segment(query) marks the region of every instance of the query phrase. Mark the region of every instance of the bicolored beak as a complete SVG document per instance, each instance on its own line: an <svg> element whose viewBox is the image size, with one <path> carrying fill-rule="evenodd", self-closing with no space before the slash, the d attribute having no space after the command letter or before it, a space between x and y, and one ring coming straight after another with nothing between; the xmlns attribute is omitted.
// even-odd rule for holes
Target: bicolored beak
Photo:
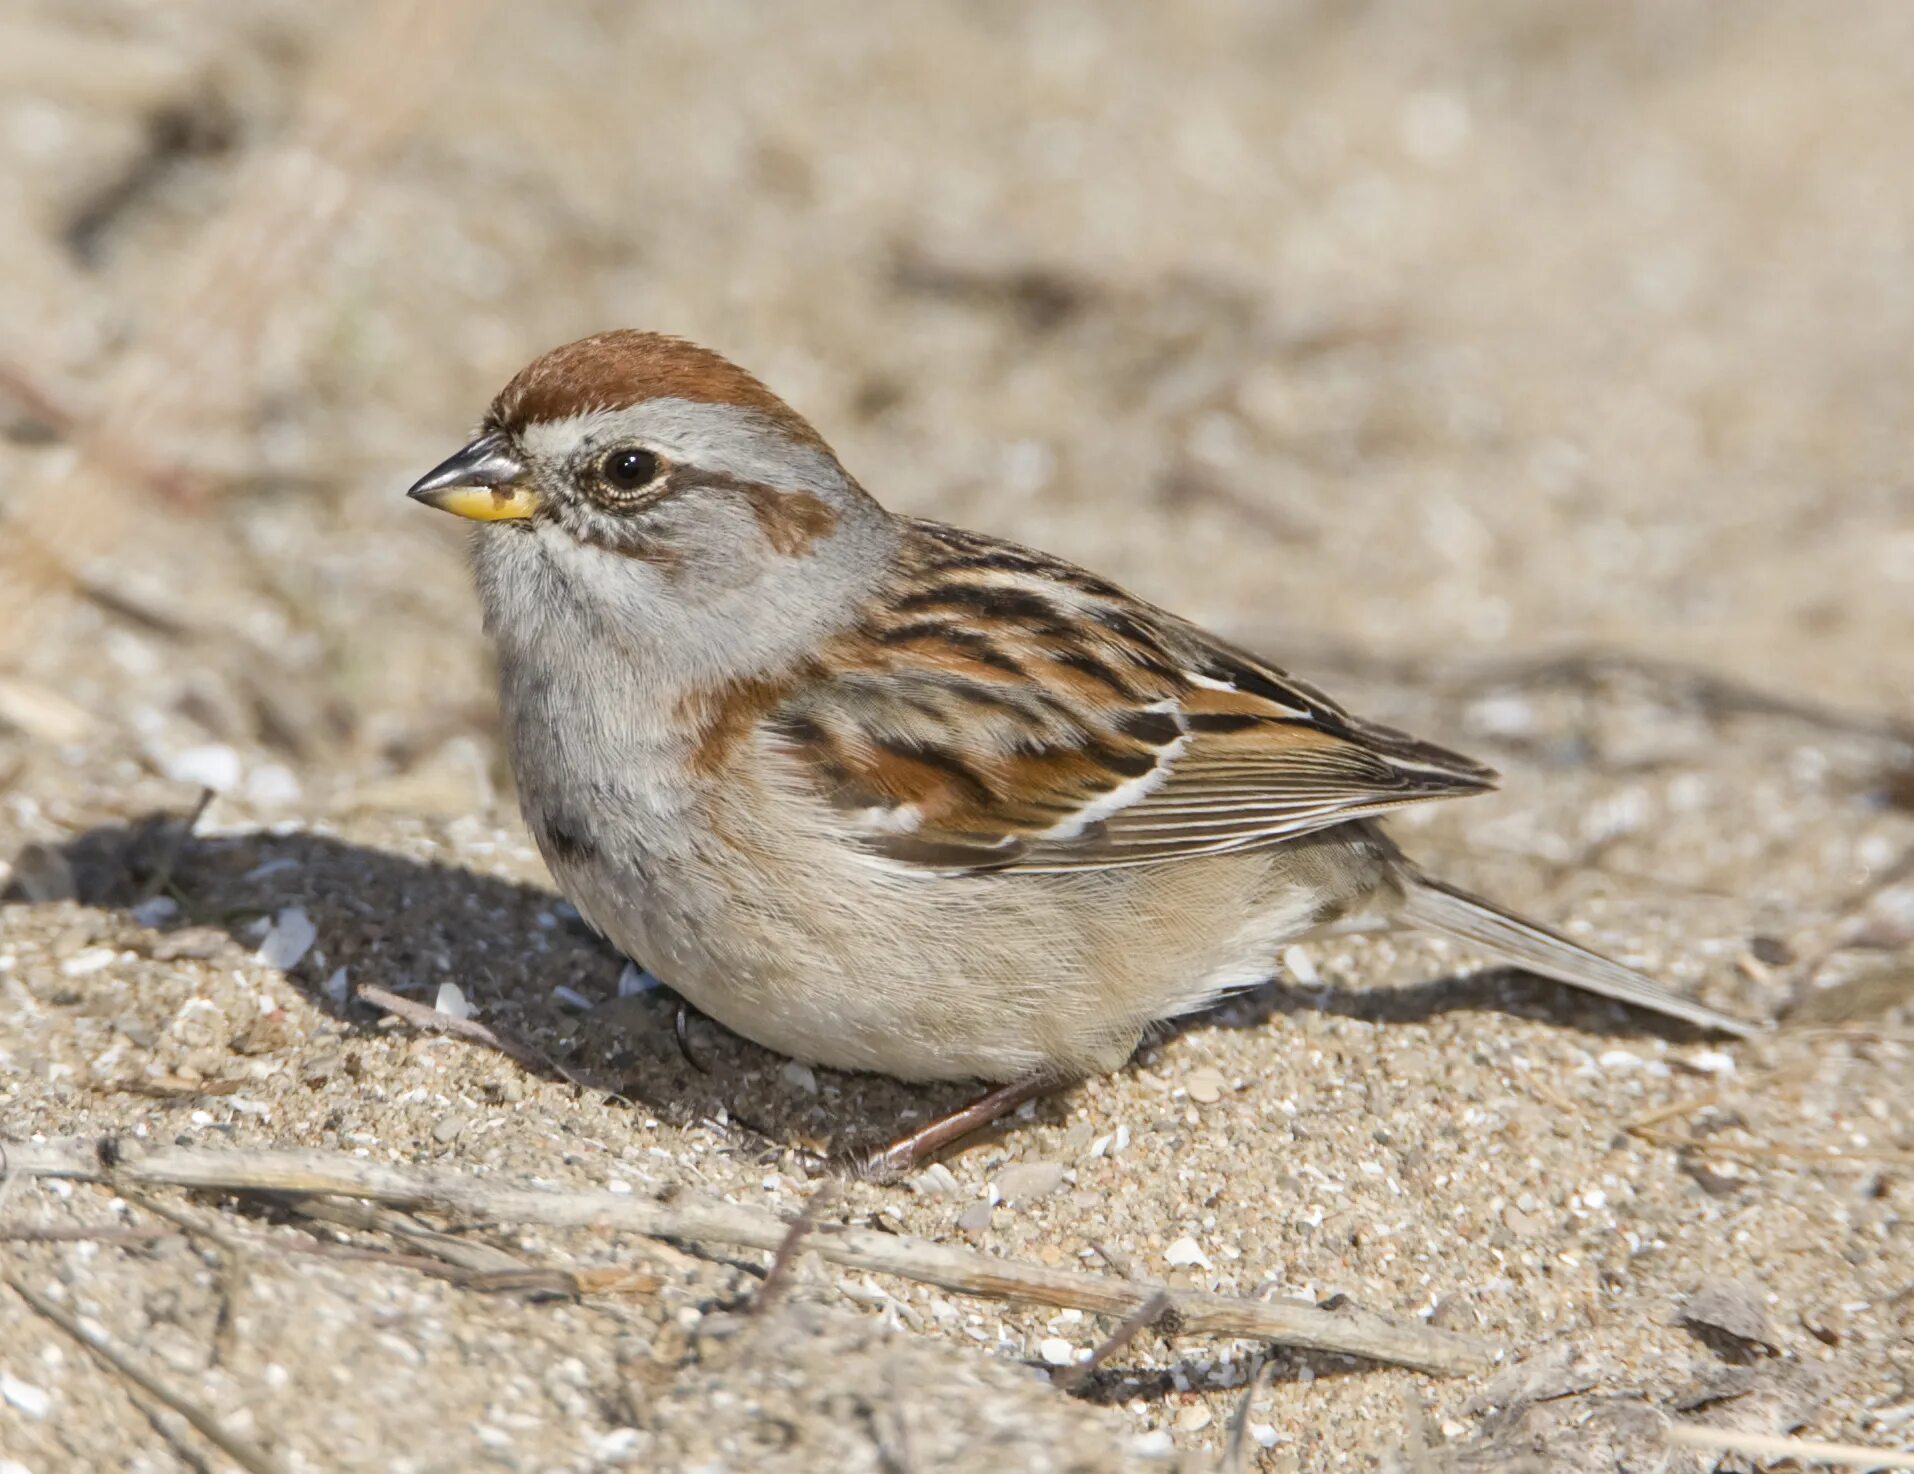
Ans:
<svg viewBox="0 0 1914 1474"><path fill-rule="evenodd" d="M539 507L538 493L531 487L526 466L513 454L504 436L495 432L479 437L417 481L406 495L429 506L476 521L522 520L532 517Z"/></svg>

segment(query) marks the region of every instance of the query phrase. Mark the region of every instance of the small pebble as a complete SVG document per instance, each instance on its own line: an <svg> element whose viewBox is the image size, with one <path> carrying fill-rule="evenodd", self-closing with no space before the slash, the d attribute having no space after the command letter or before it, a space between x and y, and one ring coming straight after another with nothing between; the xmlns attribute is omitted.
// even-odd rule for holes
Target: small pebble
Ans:
<svg viewBox="0 0 1914 1474"><path fill-rule="evenodd" d="M1205 1066L1192 1071L1185 1083L1185 1089L1190 1099L1199 1104L1212 1104L1218 1101L1226 1085L1225 1079L1221 1072L1213 1067Z"/></svg>
<svg viewBox="0 0 1914 1474"><path fill-rule="evenodd" d="M36 1421L45 1417L51 1406L51 1394L42 1388L19 1379L8 1373L0 1373L0 1398L25 1416Z"/></svg>
<svg viewBox="0 0 1914 1474"><path fill-rule="evenodd" d="M1196 1432L1208 1427L1212 1421L1213 1416L1207 1405L1200 1403L1195 1403L1182 1408L1175 1421L1176 1428L1183 1432Z"/></svg>
<svg viewBox="0 0 1914 1474"><path fill-rule="evenodd" d="M435 1011L453 1018L463 1020L472 1018L476 1011L455 983L447 982L439 984L434 1005Z"/></svg>
<svg viewBox="0 0 1914 1474"><path fill-rule="evenodd" d="M595 1463L613 1465L629 1464L643 1446L646 1435L634 1427L617 1427L606 1433L589 1433L591 1455Z"/></svg>
<svg viewBox="0 0 1914 1474"><path fill-rule="evenodd" d="M232 747L222 744L207 744L182 750L164 761L163 769L167 777L177 783L212 789L217 792L227 792L237 787L241 781L242 767L239 755Z"/></svg>
<svg viewBox="0 0 1914 1474"><path fill-rule="evenodd" d="M258 948L257 957L264 965L285 971L297 965L316 942L317 928L303 907L293 906L278 911Z"/></svg>
<svg viewBox="0 0 1914 1474"><path fill-rule="evenodd" d="M987 1200L979 1200L966 1208L957 1218L957 1228L967 1232L981 1232L991 1227L993 1210L992 1204Z"/></svg>
<svg viewBox="0 0 1914 1474"><path fill-rule="evenodd" d="M170 896L159 895L150 897L138 903L131 910L132 918L141 925L148 927L159 927L178 914L179 904Z"/></svg>
<svg viewBox="0 0 1914 1474"><path fill-rule="evenodd" d="M245 775L245 797L252 803L264 807L289 807L299 802L302 796L302 789L298 779L288 768L279 764L265 764Z"/></svg>
<svg viewBox="0 0 1914 1474"><path fill-rule="evenodd" d="M1072 1364L1075 1355L1072 1343L1060 1337L1051 1337L1042 1341L1038 1348L1038 1354L1047 1364L1060 1367Z"/></svg>
<svg viewBox="0 0 1914 1474"><path fill-rule="evenodd" d="M944 1163L934 1163L912 1179L912 1186L918 1191L927 1195L955 1196L961 1192L961 1184Z"/></svg>
<svg viewBox="0 0 1914 1474"><path fill-rule="evenodd" d="M284 1012L276 1011L254 1019L230 1040L229 1047L234 1053L249 1056L269 1054L288 1048L292 1041L291 1030Z"/></svg>
<svg viewBox="0 0 1914 1474"><path fill-rule="evenodd" d="M1192 1236L1183 1236L1174 1241L1165 1252L1165 1262L1174 1267L1200 1266L1211 1269L1213 1265Z"/></svg>
<svg viewBox="0 0 1914 1474"><path fill-rule="evenodd" d="M808 1065L796 1060L787 1060L781 1068L780 1075L785 1084L796 1090L813 1095L818 1093L819 1086L814 1070Z"/></svg>
<svg viewBox="0 0 1914 1474"><path fill-rule="evenodd" d="M630 997L657 990L663 986L659 979L633 962L627 961L618 980L616 993L619 998Z"/></svg>
<svg viewBox="0 0 1914 1474"><path fill-rule="evenodd" d="M112 964L117 955L113 949L104 947L93 947L79 952L63 961L60 966L62 976L72 978L88 976L99 972Z"/></svg>
<svg viewBox="0 0 1914 1474"><path fill-rule="evenodd" d="M314 1055L299 1065L299 1077L310 1086L322 1083L336 1075L344 1068L345 1057L341 1051L329 1050Z"/></svg>
<svg viewBox="0 0 1914 1474"><path fill-rule="evenodd" d="M443 1116L432 1128L432 1137L441 1144L449 1144L456 1140L464 1129L465 1121L461 1116Z"/></svg>
<svg viewBox="0 0 1914 1474"><path fill-rule="evenodd" d="M1706 1283L1688 1296L1681 1310L1681 1320L1727 1360L1745 1363L1760 1355L1777 1355L1780 1349L1768 1318L1764 1289L1754 1282L1740 1279L1723 1279Z"/></svg>
<svg viewBox="0 0 1914 1474"><path fill-rule="evenodd" d="M998 1198L1005 1203L1030 1202L1053 1193L1062 1183L1066 1169L1061 1163L1046 1161L1017 1163L1000 1173L993 1184Z"/></svg>
<svg viewBox="0 0 1914 1474"><path fill-rule="evenodd" d="M1131 1135L1128 1124L1120 1126L1113 1132L1096 1137L1089 1146L1089 1155L1093 1158L1107 1156L1114 1157L1121 1153L1130 1143Z"/></svg>
<svg viewBox="0 0 1914 1474"><path fill-rule="evenodd" d="M213 928L190 926L161 937L151 948L151 957L157 961L201 960L217 956L229 940L225 934Z"/></svg>

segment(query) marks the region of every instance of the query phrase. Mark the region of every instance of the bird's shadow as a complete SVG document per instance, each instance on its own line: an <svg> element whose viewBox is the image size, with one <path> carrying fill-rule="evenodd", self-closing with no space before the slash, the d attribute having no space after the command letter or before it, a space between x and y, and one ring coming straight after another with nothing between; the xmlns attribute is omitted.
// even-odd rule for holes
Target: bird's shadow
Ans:
<svg viewBox="0 0 1914 1474"><path fill-rule="evenodd" d="M766 1154L857 1155L964 1104L976 1091L963 1083L913 1086L878 1076L788 1069L786 1060L697 1015L680 1035L677 999L665 989L619 998L624 958L587 928L553 891L455 864L421 860L307 830L198 836L178 814L156 814L87 831L57 847L31 847L17 856L5 904L28 904L40 883L88 906L121 913L121 944L154 952L170 943L182 955L202 955L209 927L255 949L273 918L297 907L313 925L317 941L285 975L349 1032L378 1029L386 1015L347 991L370 983L430 1007L441 983L453 982L494 1031L545 1056L555 1073L641 1105L665 1121L742 1125ZM1154 1041L1204 1027L1268 1028L1276 1017L1321 1010L1379 1023L1406 1023L1458 1011L1559 1012L1561 991L1494 972L1364 992L1312 991L1274 982L1182 1019ZM1624 1025L1688 1036L1683 1025L1631 1014ZM1609 1033L1619 1011L1597 1004Z"/></svg>

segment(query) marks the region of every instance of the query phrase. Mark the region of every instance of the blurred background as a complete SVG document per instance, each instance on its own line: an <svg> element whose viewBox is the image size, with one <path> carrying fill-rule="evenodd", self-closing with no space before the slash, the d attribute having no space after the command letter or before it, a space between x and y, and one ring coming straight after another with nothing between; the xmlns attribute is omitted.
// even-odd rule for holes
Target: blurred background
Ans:
<svg viewBox="0 0 1914 1474"><path fill-rule="evenodd" d="M14 0L0 24L0 455L6 463L0 770L47 803L71 780L207 782L263 815L362 800L462 810L491 761L488 675L454 528L402 500L404 485L458 443L504 378L547 346L613 324L663 329L705 341L756 371L815 422L879 499L1058 550L1322 677L1416 670L1590 648L1692 663L1790 697L1914 718L1914 481L1909 452L1914 326L1914 11L1901 4L1194 3L1185 5L676 5Z"/></svg>

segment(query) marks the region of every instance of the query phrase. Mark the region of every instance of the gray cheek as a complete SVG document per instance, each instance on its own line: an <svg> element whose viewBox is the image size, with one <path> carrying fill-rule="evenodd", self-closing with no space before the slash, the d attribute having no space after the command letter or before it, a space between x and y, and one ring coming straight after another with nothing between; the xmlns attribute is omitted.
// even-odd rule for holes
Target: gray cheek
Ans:
<svg viewBox="0 0 1914 1474"><path fill-rule="evenodd" d="M738 504L736 498L693 493L659 508L660 532L680 561L683 578L693 582L706 597L717 597L758 583L765 575L769 553L761 531L748 510Z"/></svg>

